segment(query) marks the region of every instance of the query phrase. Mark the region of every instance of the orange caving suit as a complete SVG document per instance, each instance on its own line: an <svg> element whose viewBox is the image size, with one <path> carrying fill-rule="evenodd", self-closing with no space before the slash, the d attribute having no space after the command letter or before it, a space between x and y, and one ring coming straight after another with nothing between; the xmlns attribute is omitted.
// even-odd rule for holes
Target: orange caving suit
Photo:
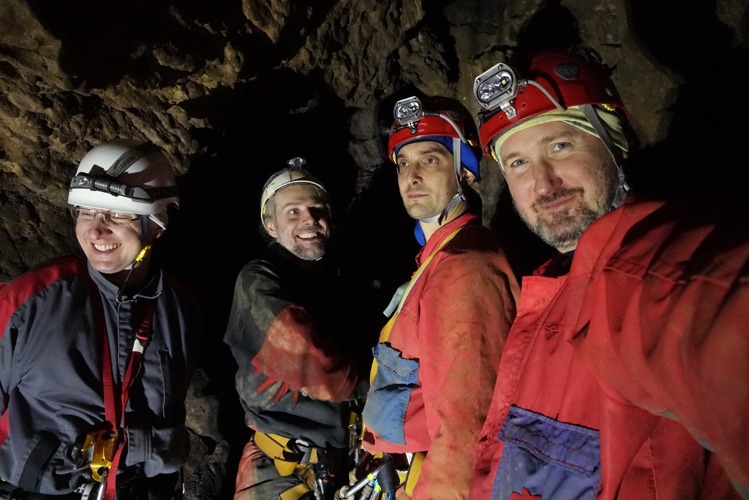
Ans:
<svg viewBox="0 0 749 500"><path fill-rule="evenodd" d="M488 409L501 352L515 311L516 280L494 234L482 225L475 214L465 214L436 230L416 258L421 265L455 229L462 228L434 257L415 282L394 322L388 341L378 343L374 351L378 366L364 409L365 449L371 452L428 452L413 493L413 499L430 500L467 497L475 443Z"/></svg>

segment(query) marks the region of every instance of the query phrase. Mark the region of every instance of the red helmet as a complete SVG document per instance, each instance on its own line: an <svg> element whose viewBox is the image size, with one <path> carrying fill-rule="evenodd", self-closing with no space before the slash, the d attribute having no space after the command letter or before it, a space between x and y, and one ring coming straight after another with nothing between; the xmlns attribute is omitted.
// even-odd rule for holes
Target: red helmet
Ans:
<svg viewBox="0 0 749 500"><path fill-rule="evenodd" d="M478 145L478 134L472 117L462 104L452 99L437 97L430 98L424 106L418 97L413 96L396 102L393 113L395 120L391 128L388 143L388 157L395 164L397 152L400 147L411 142L430 139L444 144L455 155L453 138L460 142L460 156L461 164L475 175L478 180L480 176L479 163L481 154L477 151Z"/></svg>
<svg viewBox="0 0 749 500"><path fill-rule="evenodd" d="M474 96L483 110L479 114L481 147L484 153L491 156L491 145L495 138L514 126L528 119L549 111L584 105L599 105L610 111L615 111L624 118L629 116L610 77L611 69L601 61L600 55L591 48L575 47L570 49L552 49L537 53L530 62L526 79L518 80L513 70L507 65L500 63L478 76L474 83Z"/></svg>

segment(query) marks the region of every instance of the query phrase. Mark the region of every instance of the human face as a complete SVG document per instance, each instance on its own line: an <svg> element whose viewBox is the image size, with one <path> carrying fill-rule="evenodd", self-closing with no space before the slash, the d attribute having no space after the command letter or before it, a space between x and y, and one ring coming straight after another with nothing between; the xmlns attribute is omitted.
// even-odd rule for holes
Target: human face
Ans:
<svg viewBox="0 0 749 500"><path fill-rule="evenodd" d="M330 234L329 208L318 189L311 185L303 184L293 184L276 192L272 199L274 205L272 217L265 221L265 226L270 236L276 239L283 247L302 260L317 260L323 257L325 253Z"/></svg>
<svg viewBox="0 0 749 500"><path fill-rule="evenodd" d="M609 211L616 191L618 179L612 157L600 139L564 122L558 121L536 125L513 134L503 144L501 150L501 162L516 210L529 227L547 243L562 252L574 250L580 237L591 224Z"/></svg>
<svg viewBox="0 0 749 500"><path fill-rule="evenodd" d="M458 191L458 186L454 168L453 155L443 144L431 141L422 141L408 144L401 147L396 156L399 189L406 210L410 217L419 220L423 220L439 215Z"/></svg>
<svg viewBox="0 0 749 500"><path fill-rule="evenodd" d="M139 217L133 214L122 214L131 216L132 220L127 220L123 223L112 222L109 210L91 209L99 212L90 219L80 215L76 220L76 234L79 244L93 268L105 275L115 275L131 268L143 247ZM90 207L81 207L88 210Z"/></svg>

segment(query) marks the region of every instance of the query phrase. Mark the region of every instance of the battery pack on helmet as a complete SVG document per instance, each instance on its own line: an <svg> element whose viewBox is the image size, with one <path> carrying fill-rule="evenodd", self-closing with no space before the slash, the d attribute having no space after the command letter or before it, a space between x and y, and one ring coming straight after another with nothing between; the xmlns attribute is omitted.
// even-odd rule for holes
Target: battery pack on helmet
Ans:
<svg viewBox="0 0 749 500"><path fill-rule="evenodd" d="M423 105L416 95L408 98L397 101L394 107L393 114L395 121L402 126L408 126L412 133L416 133L416 125L420 119L424 116Z"/></svg>
<svg viewBox="0 0 749 500"><path fill-rule="evenodd" d="M518 82L513 70L508 66L502 63L499 63L477 77L474 82L474 94L480 106L487 110L492 110L498 107L507 114L508 118L512 118L516 116L516 112L514 108L511 104L511 100L517 95Z"/></svg>

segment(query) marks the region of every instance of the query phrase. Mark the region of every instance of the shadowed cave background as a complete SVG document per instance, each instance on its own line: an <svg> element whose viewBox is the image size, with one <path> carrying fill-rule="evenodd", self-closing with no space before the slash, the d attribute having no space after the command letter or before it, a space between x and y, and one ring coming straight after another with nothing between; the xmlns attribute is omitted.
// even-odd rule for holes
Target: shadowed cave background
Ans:
<svg viewBox="0 0 749 500"><path fill-rule="evenodd" d="M487 68L539 47L583 42L597 49L610 66L643 145L627 171L635 188L653 196L712 195L743 201L748 169L746 148L749 76L749 0L571 0L567 1L499 0L372 1L358 0L226 0L220 1L110 0L0 0L0 280L6 281L52 256L78 252L66 203L67 185L81 157L97 143L118 137L149 140L165 150L179 176L182 204L172 219L158 255L167 268L191 287L202 304L206 325L200 361L188 403L189 425L196 435L187 498L230 498L238 453L248 437L233 385L234 362L222 341L236 275L243 264L260 253L258 203L263 181L293 156L303 156L332 193L337 231L336 253L343 257L348 286L362 299L362 334L375 336L384 318L380 313L395 288L410 276L417 247L384 152L394 101L418 93L456 97L473 112L478 111L471 96L473 78ZM520 249L511 255L520 273L530 270L549 253L519 222L499 181L496 165L484 160L481 192L485 222Z"/></svg>

